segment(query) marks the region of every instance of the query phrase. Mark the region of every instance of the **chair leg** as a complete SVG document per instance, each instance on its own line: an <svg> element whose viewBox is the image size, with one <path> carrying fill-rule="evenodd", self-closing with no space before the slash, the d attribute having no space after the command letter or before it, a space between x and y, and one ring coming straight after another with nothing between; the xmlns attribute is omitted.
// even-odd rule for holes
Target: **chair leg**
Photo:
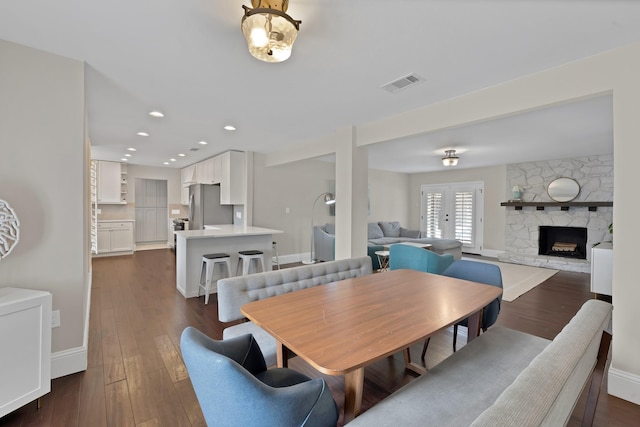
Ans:
<svg viewBox="0 0 640 427"><path fill-rule="evenodd" d="M430 337L428 337L425 341L423 347L423 349L421 354L421 358L424 362L425 361L425 357L428 346L430 341Z"/></svg>
<svg viewBox="0 0 640 427"><path fill-rule="evenodd" d="M456 324L454 325L453 338L453 351L455 354L456 350L456 348L458 329L458 325Z"/></svg>

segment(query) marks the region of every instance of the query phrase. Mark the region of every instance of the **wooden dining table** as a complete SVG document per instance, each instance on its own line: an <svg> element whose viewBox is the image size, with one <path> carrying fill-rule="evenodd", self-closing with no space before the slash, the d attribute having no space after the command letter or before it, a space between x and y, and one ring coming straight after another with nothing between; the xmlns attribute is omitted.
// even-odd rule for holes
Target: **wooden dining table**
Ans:
<svg viewBox="0 0 640 427"><path fill-rule="evenodd" d="M365 367L378 360L406 349L413 344L419 342L465 318L469 318L468 341L477 336L482 309L501 294L502 290L493 286L412 270L394 270L325 284L245 304L241 309L244 315L271 334L277 341L277 362L279 367L286 366L289 351L294 353L323 374L345 376L344 422L358 415L361 408ZM408 367L418 371L411 362L406 350L405 361Z"/></svg>

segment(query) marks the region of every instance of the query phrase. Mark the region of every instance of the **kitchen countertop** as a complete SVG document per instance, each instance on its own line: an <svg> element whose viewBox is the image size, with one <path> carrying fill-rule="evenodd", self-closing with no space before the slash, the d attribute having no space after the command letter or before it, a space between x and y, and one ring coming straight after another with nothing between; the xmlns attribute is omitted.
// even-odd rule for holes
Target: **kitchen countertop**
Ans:
<svg viewBox="0 0 640 427"><path fill-rule="evenodd" d="M253 226L249 226L228 224L222 224L220 225L204 225L208 229L203 230L173 231L177 236L181 236L187 239L220 238L225 237L252 236L263 235L282 234L284 231Z"/></svg>

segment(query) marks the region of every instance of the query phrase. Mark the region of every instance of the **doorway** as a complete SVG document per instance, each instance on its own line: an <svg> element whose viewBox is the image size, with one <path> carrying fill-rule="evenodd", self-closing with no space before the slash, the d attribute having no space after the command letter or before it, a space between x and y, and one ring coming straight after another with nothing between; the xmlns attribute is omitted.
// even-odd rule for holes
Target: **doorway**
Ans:
<svg viewBox="0 0 640 427"><path fill-rule="evenodd" d="M435 238L456 239L463 243L463 251L470 253L481 253L483 241L482 225L483 219L483 196L484 182L470 182L468 183L457 183L421 186L421 232L423 237Z"/></svg>

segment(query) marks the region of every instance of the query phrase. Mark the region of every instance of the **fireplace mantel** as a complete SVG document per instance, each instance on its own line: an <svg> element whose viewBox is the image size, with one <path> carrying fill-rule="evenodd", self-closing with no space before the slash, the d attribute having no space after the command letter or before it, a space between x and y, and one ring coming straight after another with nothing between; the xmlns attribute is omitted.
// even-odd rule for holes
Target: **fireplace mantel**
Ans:
<svg viewBox="0 0 640 427"><path fill-rule="evenodd" d="M501 202L500 206L513 206L517 210L522 210L523 207L536 207L537 210L543 210L547 207L560 207L564 211L568 211L570 207L587 207L591 211L597 211L597 207L613 207L613 201L593 202L535 202L513 201L508 201L506 202Z"/></svg>

